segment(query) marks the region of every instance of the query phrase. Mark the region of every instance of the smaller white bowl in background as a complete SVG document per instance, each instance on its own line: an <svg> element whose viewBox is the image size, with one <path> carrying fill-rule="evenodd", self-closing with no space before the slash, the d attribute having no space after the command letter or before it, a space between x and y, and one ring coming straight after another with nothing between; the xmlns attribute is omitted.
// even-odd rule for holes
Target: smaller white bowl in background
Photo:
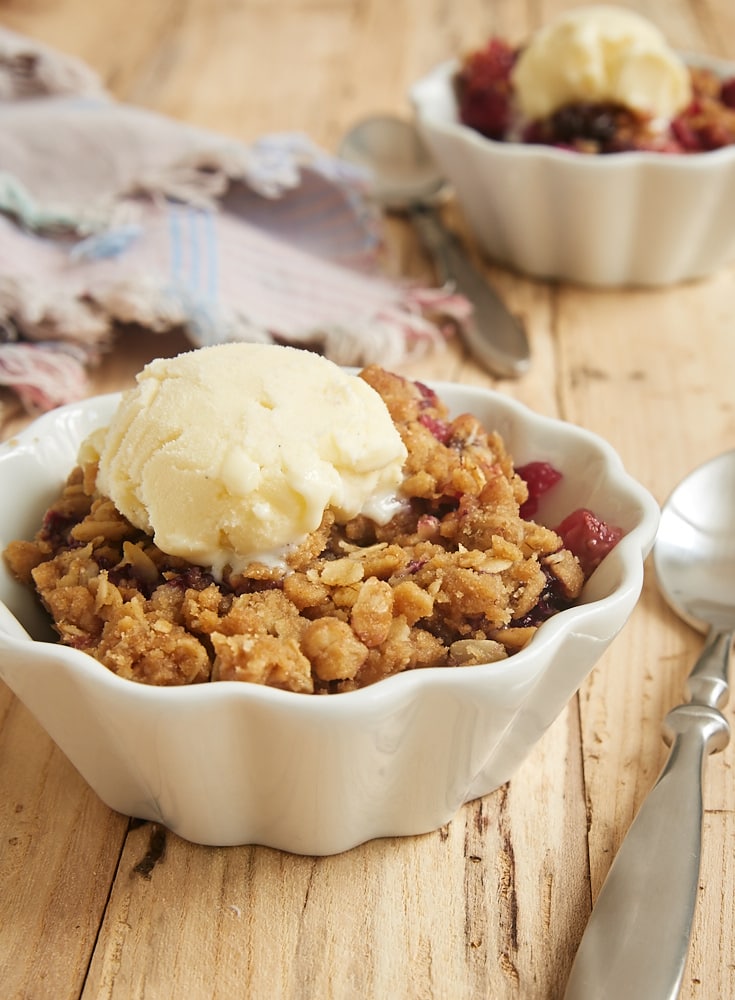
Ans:
<svg viewBox="0 0 735 1000"><path fill-rule="evenodd" d="M453 83L458 61L444 62L413 86L410 94L421 134L442 171L451 183L468 222L489 257L533 277L564 280L594 286L661 286L706 276L735 260L735 146L697 154L669 154L642 152L590 155L544 146L490 140L459 121ZM688 64L707 67L723 78L735 75L735 64L704 56L685 56Z"/></svg>
<svg viewBox="0 0 735 1000"><path fill-rule="evenodd" d="M462 668L423 669L399 674L356 692L315 697L249 683L220 682L173 688L153 687L120 678L87 654L56 642L32 592L15 581L0 558L0 676L22 700L106 805L122 813L162 823L186 839L212 845L261 844L301 854L334 854L376 837L425 833L447 823L462 804L503 785L563 708L631 614L641 592L644 559L652 545L658 522L659 508L648 492L627 474L614 450L599 437L567 423L539 416L512 400L489 390L440 383L433 385L455 414L469 411L502 435L519 465L539 458L553 463L565 477L541 502L537 519L553 525L578 506L586 506L627 533L588 580L579 603L543 624L527 648L499 663ZM31 538L76 460L79 443L90 431L108 422L120 397L112 394L53 410L0 448L0 551L13 539Z"/></svg>

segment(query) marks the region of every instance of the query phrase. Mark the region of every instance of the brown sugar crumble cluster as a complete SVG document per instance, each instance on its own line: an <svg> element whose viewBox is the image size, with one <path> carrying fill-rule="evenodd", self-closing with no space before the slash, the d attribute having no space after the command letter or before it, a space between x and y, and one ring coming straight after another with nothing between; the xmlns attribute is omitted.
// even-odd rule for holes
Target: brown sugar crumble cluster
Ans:
<svg viewBox="0 0 735 1000"><path fill-rule="evenodd" d="M148 684L176 685L223 680L249 681L304 693L335 693L356 690L398 672L418 668L473 665L502 659L526 646L543 619L575 601L584 585L585 571L558 533L524 518L520 512L530 493L500 438L467 413L452 420L432 389L371 366L360 375L381 394L408 449L402 493L406 503L384 527L362 516L338 526L328 509L319 528L289 557L287 570L252 563L239 576L226 572L220 582L202 568L161 552L150 537L131 525L95 487L96 465L74 468L59 498L52 504L34 541L14 541L4 555L15 577L35 588L64 643L87 652L119 676Z"/></svg>

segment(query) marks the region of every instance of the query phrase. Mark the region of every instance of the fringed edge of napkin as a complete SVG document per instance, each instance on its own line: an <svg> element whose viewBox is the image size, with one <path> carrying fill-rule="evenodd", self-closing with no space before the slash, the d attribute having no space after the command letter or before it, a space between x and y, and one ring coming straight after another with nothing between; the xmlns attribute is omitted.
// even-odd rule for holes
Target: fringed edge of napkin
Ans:
<svg viewBox="0 0 735 1000"><path fill-rule="evenodd" d="M88 355L85 350L74 345L55 342L17 342L0 345L0 385L13 390L26 410L31 413L39 413L84 397L88 388L87 375Z"/></svg>
<svg viewBox="0 0 735 1000"><path fill-rule="evenodd" d="M117 325L140 325L155 335L183 328L194 347L225 341L287 343L322 353L336 363L355 366L377 363L391 367L419 358L451 336L455 328L468 320L468 301L448 287L434 289L406 285L400 299L370 315L356 315L350 324L326 324L285 338L252 322L245 313L220 306L216 320L202 312L197 322L196 308L180 294L141 280L105 288L99 296L45 297L43 289L7 279L0 280L0 337L0 385L13 389L29 412L39 412L80 399L88 392L87 370L98 362L102 352L112 343ZM18 331L23 330L25 339L18 339Z"/></svg>

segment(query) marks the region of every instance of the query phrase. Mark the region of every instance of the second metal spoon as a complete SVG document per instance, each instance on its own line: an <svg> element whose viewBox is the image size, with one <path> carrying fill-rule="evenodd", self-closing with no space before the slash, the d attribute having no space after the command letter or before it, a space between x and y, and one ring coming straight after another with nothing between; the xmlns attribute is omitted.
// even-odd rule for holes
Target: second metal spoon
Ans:
<svg viewBox="0 0 735 1000"><path fill-rule="evenodd" d="M411 219L426 250L431 254L441 282L451 282L473 305L474 317L463 331L465 342L476 359L493 374L504 377L515 377L524 373L530 365L530 351L525 331L516 317L512 315L481 273L475 268L454 234L445 227L435 206L445 183L418 132L410 122L390 116L375 116L362 121L349 131L340 145L339 154L344 159L370 169L373 179L373 194L376 200L388 210L406 212Z"/></svg>
<svg viewBox="0 0 735 1000"><path fill-rule="evenodd" d="M673 1000L678 996L685 967L698 889L703 814L702 779L706 756L727 746L730 726L721 712L728 698L728 668L735 629L735 449L700 466L675 489L664 507L654 550L654 564L663 597L686 622L707 633L706 643L688 678L689 702L673 708L666 717L665 733L671 746L668 762L635 819L615 859L598 898L573 965L564 1000Z"/></svg>

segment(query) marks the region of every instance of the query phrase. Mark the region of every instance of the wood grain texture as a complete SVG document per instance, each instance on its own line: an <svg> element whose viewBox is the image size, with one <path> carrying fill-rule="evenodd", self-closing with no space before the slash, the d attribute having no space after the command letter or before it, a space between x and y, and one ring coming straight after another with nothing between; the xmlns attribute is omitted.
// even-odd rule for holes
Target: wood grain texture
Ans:
<svg viewBox="0 0 735 1000"><path fill-rule="evenodd" d="M660 721L683 696L683 681L702 641L665 609L649 567L640 605L585 684L506 787L463 808L448 826L422 837L376 841L334 858L299 858L260 847L214 849L187 843L153 824L130 822L100 803L29 715L3 686L0 696L0 993L13 1000L171 1000L408 998L418 1000L558 1000L587 918L610 863L665 757ZM407 112L409 84L433 65L498 32L516 41L570 3L559 0L195 0L0 0L1 22L89 62L117 98L250 141L265 132L297 128L331 151L353 120L376 111ZM525 279L476 257L528 330L535 362L526 377L497 387L542 413L579 423L609 439L630 471L661 501L689 468L735 443L734 267L701 282L659 291L597 291ZM735 997L735 807L732 777L735 749L731 746L708 762L704 852L699 906L681 1000ZM660 24L674 45L735 58L735 10L730 0L649 0L629 5ZM188 347L183 336L125 329L92 377L94 393L125 387L148 359ZM406 369L410 375L493 385L455 341ZM432 271L404 221L393 217L386 225L386 271L426 279ZM4 395L3 438L28 420ZM449 205L446 218L473 245L457 208Z"/></svg>

